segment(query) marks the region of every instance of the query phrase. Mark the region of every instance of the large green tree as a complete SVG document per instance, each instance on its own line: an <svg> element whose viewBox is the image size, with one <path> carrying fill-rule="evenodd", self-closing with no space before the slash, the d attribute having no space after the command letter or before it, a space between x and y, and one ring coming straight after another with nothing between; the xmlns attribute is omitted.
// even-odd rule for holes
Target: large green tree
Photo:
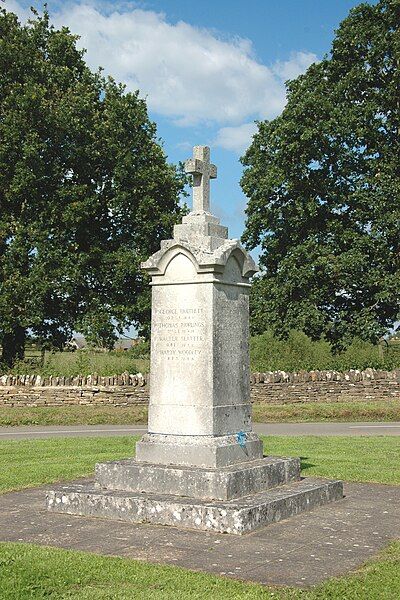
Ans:
<svg viewBox="0 0 400 600"><path fill-rule="evenodd" d="M23 354L27 330L48 343L61 346L74 329L101 343L111 344L116 326L119 330L130 325L145 327L149 320L149 297L147 281L140 270L140 262L158 249L160 240L170 234L172 226L180 216L179 197L183 180L175 168L169 165L156 137L156 126L149 120L145 102L135 93L128 93L112 79L90 71L84 60L84 53L76 48L77 37L64 28L57 30L50 25L48 13L34 15L29 24L21 25L15 15L0 9L0 343L3 349L3 361L10 365Z"/></svg>
<svg viewBox="0 0 400 600"><path fill-rule="evenodd" d="M281 115L272 121L259 123L253 142L242 160L245 168L241 186L249 199L246 228L243 239L249 249L261 245L261 277L255 282L252 300L252 324L254 332L261 332L269 327L282 336L291 328L301 329L314 338L324 335L337 347L346 346L355 335L375 342L399 317L400 272L400 0L382 0L375 5L362 4L353 9L336 32L330 55L310 67L305 74L287 83L287 104Z"/></svg>

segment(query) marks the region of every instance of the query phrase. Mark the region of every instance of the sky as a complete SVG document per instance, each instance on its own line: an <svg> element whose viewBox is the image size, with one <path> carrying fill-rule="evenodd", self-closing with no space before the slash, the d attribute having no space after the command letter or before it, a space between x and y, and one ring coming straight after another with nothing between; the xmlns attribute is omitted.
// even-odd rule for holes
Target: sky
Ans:
<svg viewBox="0 0 400 600"><path fill-rule="evenodd" d="M201 0L150 0L136 1L80 0L46 0L51 19L56 26L66 26L81 38L77 44L87 50L86 61L93 70L102 65L105 72L126 85L128 91L139 90L141 96L146 98L150 116L156 123L169 162L177 163L191 157L193 145L207 145L211 147L212 162L218 166L218 178L211 183L211 209L229 229L230 237L239 238L244 230L246 199L239 184L243 169L239 159L249 145L256 126L254 120L272 119L280 114L285 104L285 81L296 77L329 52L336 27L359 2L350 0ZM43 3L32 0L6 0L3 6L19 15L23 22L28 18L30 4L42 11Z"/></svg>

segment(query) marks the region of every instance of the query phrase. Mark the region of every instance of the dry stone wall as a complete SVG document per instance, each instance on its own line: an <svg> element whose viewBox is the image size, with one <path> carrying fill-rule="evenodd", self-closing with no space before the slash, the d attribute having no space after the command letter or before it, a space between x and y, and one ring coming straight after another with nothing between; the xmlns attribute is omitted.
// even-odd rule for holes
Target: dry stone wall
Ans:
<svg viewBox="0 0 400 600"><path fill-rule="evenodd" d="M289 403L361 401L366 402L381 400L400 400L400 369L388 372L374 369L367 369L363 371L355 370L345 372L327 371L316 371L291 373L280 371L251 374L251 402L256 403L278 404ZM72 377L44 377L32 375L4 375L0 377L0 406L54 406L77 405L111 405L115 406L146 405L149 400L148 375L125 373L108 377L102 377L95 375Z"/></svg>

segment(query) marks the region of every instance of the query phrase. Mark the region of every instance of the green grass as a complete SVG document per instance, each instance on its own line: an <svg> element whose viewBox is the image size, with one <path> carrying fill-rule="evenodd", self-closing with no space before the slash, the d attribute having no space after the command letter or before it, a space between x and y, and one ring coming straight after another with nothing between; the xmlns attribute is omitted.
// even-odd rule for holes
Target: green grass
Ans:
<svg viewBox="0 0 400 600"><path fill-rule="evenodd" d="M0 426L60 425L64 426L77 425L119 425L146 424L148 411L147 406L131 406L127 407L107 406L92 406L70 405L72 406L48 407L8 407L0 406Z"/></svg>
<svg viewBox="0 0 400 600"><path fill-rule="evenodd" d="M62 480L68 480L93 474L95 462L134 456L134 442L139 438L131 436L118 437L58 438L34 440L15 440L0 441L0 493ZM290 437L270 436L264 438L264 450L266 454L286 456L302 456L302 474L349 480L393 484L400 484L399 458L400 454L400 437L332 437L298 436Z"/></svg>
<svg viewBox="0 0 400 600"><path fill-rule="evenodd" d="M15 543L0 543L0 587L2 600L52 599L87 600L118 599L175 600L179 598L187 600L316 600L320 599L343 600L397 600L400 596L400 543L394 542L374 559L350 575L330 580L314 588L307 590L288 588L269 588L202 573L192 572L178 567L154 565L125 558L107 557L82 552Z"/></svg>
<svg viewBox="0 0 400 600"><path fill-rule="evenodd" d="M316 476L360 482L371 482L389 484L400 484L400 437L380 436L367 437L335 436L269 436L264 438L264 454L286 456L300 456L303 475Z"/></svg>
<svg viewBox="0 0 400 600"><path fill-rule="evenodd" d="M387 400L367 403L359 402L275 404L268 405L264 404L253 405L253 421L262 423L307 422L316 422L327 421L331 422L382 421L400 421L400 402L395 400ZM147 423L147 406L131 406L127 407L107 406L92 406L70 405L72 406L48 407L14 407L0 406L0 426L57 425L98 425L102 424L119 425L142 424Z"/></svg>
<svg viewBox="0 0 400 600"><path fill-rule="evenodd" d="M256 422L320 422L324 421L343 422L372 421L400 421L400 400L381 400L383 401L365 402L317 402L286 404L257 404L253 405L253 420Z"/></svg>
<svg viewBox="0 0 400 600"><path fill-rule="evenodd" d="M73 352L46 352L44 364L42 367L38 362L34 362L30 359L18 362L10 372L14 374L35 374L45 376L69 376L87 375L96 373L101 376L110 376L124 372L135 373L139 372L146 373L149 371L149 359L145 358L135 358L130 351L120 351L102 352L90 350L81 350Z"/></svg>
<svg viewBox="0 0 400 600"><path fill-rule="evenodd" d="M153 565L122 558L113 558L24 544L0 543L0 597L5 600L46 599L44 598L86 600L147 598L151 600L184 598L189 599L234 599L365 600L397 600L400 596L400 543L396 542L356 572L344 577L332 579L310 590L287 588L270 588L234 581L211 575L192 572L175 567ZM12 441L0 441L0 492L8 491L92 474L95 462L133 456L135 437L111 437L107 438L71 438ZM264 439L265 453L279 455L301 455L303 474L350 480L400 484L399 456L400 452L400 437L283 437L271 436Z"/></svg>
<svg viewBox="0 0 400 600"><path fill-rule="evenodd" d="M0 493L63 480L68 480L93 474L95 463L104 461L133 456L135 443L138 438L130 436L116 437L60 438L25 440L14 440L0 441Z"/></svg>

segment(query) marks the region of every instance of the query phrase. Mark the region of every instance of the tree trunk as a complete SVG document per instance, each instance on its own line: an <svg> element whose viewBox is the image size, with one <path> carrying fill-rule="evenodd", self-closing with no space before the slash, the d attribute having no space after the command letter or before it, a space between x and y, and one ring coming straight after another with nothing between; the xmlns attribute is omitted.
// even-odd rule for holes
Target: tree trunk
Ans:
<svg viewBox="0 0 400 600"><path fill-rule="evenodd" d="M2 341L2 352L1 361L9 367L11 368L15 364L16 360L23 360L25 351L26 331L23 327L16 325L12 331L4 334Z"/></svg>

